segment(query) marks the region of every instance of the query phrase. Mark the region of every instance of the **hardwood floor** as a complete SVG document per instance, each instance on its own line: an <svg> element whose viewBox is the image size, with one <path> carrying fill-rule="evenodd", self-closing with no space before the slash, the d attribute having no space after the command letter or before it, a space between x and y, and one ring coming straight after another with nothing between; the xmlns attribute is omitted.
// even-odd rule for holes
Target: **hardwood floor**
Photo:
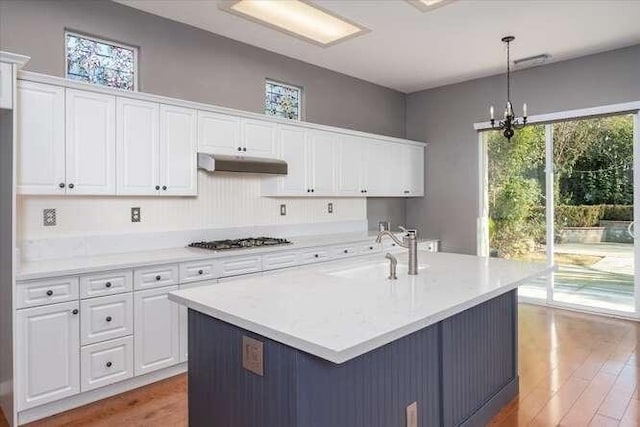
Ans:
<svg viewBox="0 0 640 427"><path fill-rule="evenodd" d="M529 305L520 305L519 339L520 395L504 408L491 422L492 427L534 426L640 426L640 398L637 387L640 362L640 323L613 319ZM29 425L33 427L66 426L187 426L186 375L181 375L115 397L61 414ZM0 427L6 426L0 420Z"/></svg>

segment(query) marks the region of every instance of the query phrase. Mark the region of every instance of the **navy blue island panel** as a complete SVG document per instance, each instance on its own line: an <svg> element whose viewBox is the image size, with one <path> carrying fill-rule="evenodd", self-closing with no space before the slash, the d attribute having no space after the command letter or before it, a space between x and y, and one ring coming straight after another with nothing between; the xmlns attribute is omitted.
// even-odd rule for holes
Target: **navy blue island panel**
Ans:
<svg viewBox="0 0 640 427"><path fill-rule="evenodd" d="M517 291L512 291L339 365L247 331L189 309L189 422L190 426L229 427L406 427L406 407L417 401L418 426L483 426L518 393L517 361ZM262 377L242 367L242 345L243 335L263 342L264 365Z"/></svg>

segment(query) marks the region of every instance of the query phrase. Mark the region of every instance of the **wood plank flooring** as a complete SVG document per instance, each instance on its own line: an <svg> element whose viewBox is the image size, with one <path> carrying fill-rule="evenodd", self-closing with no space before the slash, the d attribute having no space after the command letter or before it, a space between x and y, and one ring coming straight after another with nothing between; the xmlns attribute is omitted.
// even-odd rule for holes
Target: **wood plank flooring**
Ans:
<svg viewBox="0 0 640 427"><path fill-rule="evenodd" d="M640 323L613 319L530 305L520 305L519 340L520 394L491 421L491 427L532 426L640 426L639 370L640 366ZM96 403L28 425L34 427L67 426L187 426L187 400L186 375L181 375ZM0 419L0 427L5 427L6 422Z"/></svg>

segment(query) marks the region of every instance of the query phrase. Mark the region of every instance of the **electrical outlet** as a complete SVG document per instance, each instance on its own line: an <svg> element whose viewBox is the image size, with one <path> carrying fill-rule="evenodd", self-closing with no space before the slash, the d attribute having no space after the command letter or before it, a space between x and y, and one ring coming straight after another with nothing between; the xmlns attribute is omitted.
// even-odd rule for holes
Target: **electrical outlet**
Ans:
<svg viewBox="0 0 640 427"><path fill-rule="evenodd" d="M329 201L327 209L329 214L332 214L334 209L333 203Z"/></svg>
<svg viewBox="0 0 640 427"><path fill-rule="evenodd" d="M46 226L57 226L56 209L49 208L51 209L44 209L43 212L43 225Z"/></svg>
<svg viewBox="0 0 640 427"><path fill-rule="evenodd" d="M139 207L132 207L131 210L131 222L135 223L137 222L141 222L141 208Z"/></svg>
<svg viewBox="0 0 640 427"><path fill-rule="evenodd" d="M412 403L406 407L406 427L418 427L418 421L417 402Z"/></svg>
<svg viewBox="0 0 640 427"><path fill-rule="evenodd" d="M263 344L262 342L246 336L243 336L242 341L242 362L243 368L260 376L264 374L263 370L264 366L263 359Z"/></svg>
<svg viewBox="0 0 640 427"><path fill-rule="evenodd" d="M280 214L281 216L285 216L286 214L286 204L281 204L280 207Z"/></svg>

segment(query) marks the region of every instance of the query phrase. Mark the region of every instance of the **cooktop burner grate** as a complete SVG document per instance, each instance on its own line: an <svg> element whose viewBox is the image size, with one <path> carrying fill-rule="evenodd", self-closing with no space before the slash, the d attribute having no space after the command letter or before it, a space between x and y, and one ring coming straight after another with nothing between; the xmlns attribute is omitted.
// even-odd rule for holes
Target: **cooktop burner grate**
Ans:
<svg viewBox="0 0 640 427"><path fill-rule="evenodd" d="M290 244L291 242L285 239L269 237L249 237L251 238L233 239L210 241L204 241L189 243L189 247L199 248L213 250L224 250L237 249L283 245Z"/></svg>

